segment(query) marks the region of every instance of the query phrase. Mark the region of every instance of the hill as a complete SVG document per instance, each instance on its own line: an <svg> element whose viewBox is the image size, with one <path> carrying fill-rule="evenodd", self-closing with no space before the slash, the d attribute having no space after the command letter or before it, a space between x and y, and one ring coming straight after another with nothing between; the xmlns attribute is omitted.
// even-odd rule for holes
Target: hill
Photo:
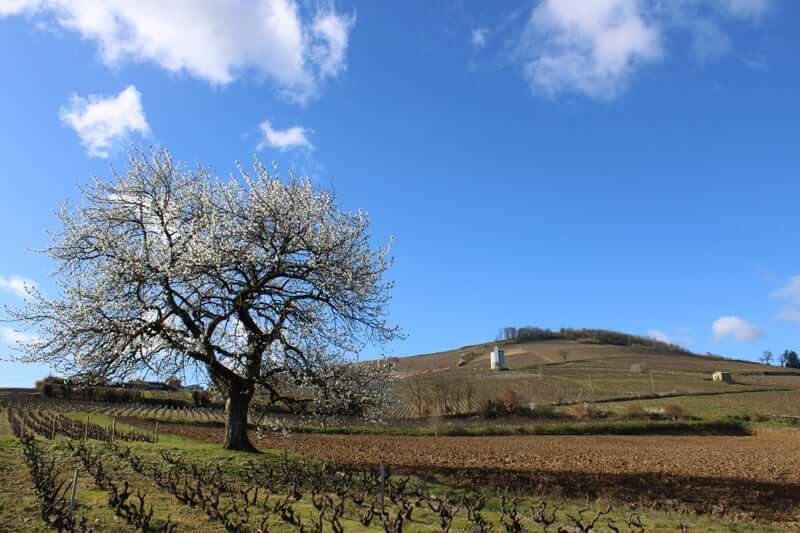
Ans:
<svg viewBox="0 0 800 533"><path fill-rule="evenodd" d="M476 413L489 400L512 400L525 406L582 404L586 402L610 403L635 399L761 393L800 389L800 371L714 356L694 354L678 347L655 342L644 344L636 342L639 337L631 336L629 343L609 344L593 338L550 338L516 341L487 342L442 352L398 358L394 361L397 380L397 392L403 403L396 411L399 416L457 415ZM497 343L505 352L506 371L491 371L488 354ZM714 371L728 372L733 375L734 384L714 383L711 376Z"/></svg>

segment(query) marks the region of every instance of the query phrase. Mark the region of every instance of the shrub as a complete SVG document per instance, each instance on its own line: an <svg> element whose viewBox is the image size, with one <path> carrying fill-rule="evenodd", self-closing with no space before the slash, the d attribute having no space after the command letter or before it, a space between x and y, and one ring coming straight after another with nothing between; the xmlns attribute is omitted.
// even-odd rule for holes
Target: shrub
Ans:
<svg viewBox="0 0 800 533"><path fill-rule="evenodd" d="M497 400L491 399L487 399L481 407L480 411L480 415L484 418L495 418L506 414L504 409L502 403Z"/></svg>
<svg viewBox="0 0 800 533"><path fill-rule="evenodd" d="M551 404L532 404L528 410L528 415L534 418L549 419L561 418L561 413L557 410L555 406Z"/></svg>
<svg viewBox="0 0 800 533"><path fill-rule="evenodd" d="M520 412L520 403L519 396L513 388L508 387L504 392L501 398L500 397L500 402L506 414L514 414Z"/></svg>
<svg viewBox="0 0 800 533"><path fill-rule="evenodd" d="M432 413L432 411L430 406L427 402L423 404L422 405L420 411L421 416L425 418L430 417Z"/></svg>
<svg viewBox="0 0 800 533"><path fill-rule="evenodd" d="M595 405L590 403L585 403L580 406L576 409L576 414L579 418L588 419L597 419L606 418L608 415L608 411L604 409L599 408Z"/></svg>
<svg viewBox="0 0 800 533"><path fill-rule="evenodd" d="M626 407L623 413L624 418L632 419L647 418L649 415L643 406L639 404L631 404Z"/></svg>
<svg viewBox="0 0 800 533"><path fill-rule="evenodd" d="M686 416L685 411L683 407L677 404L670 404L665 407L663 411L664 417L673 420L677 420Z"/></svg>

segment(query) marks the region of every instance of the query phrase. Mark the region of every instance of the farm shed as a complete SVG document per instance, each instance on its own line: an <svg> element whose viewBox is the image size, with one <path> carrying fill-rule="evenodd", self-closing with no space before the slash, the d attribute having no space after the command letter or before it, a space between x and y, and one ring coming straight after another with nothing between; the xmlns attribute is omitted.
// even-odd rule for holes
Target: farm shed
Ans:
<svg viewBox="0 0 800 533"><path fill-rule="evenodd" d="M720 382L726 384L732 384L733 380L731 375L729 372L717 371L713 373L712 378L714 382Z"/></svg>

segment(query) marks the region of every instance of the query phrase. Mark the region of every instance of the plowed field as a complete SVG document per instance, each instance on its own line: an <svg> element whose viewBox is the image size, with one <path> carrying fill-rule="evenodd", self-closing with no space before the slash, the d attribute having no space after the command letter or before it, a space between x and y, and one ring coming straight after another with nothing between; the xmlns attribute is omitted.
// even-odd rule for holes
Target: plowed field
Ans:
<svg viewBox="0 0 800 533"><path fill-rule="evenodd" d="M800 431L787 429L764 429L749 437L705 436L549 436L492 437L399 437L393 436L292 434L289 438L270 437L257 440L260 447L291 450L305 457L314 457L328 462L364 465L389 464L395 472L445 476L460 482L573 497L580 496L602 497L631 504L679 510L688 510L743 520L764 520L798 524L800 501ZM162 431L213 442L221 442L223 429L164 423Z"/></svg>
<svg viewBox="0 0 800 533"><path fill-rule="evenodd" d="M260 441L262 445L274 448L286 447L301 454L339 463L370 464L381 463L409 467L486 468L556 472L573 471L591 474L613 474L648 473L688 476L704 476L800 484L800 432L789 430L762 430L758 435L749 437L705 436L556 436L484 437L420 437L294 434L287 438L267 438Z"/></svg>
<svg viewBox="0 0 800 533"><path fill-rule="evenodd" d="M261 446L287 449L330 462L362 464L387 463L400 471L443 474L464 482L501 487L518 487L543 493L611 498L633 504L687 510L747 520L774 520L791 522L797 520L800 501L800 431L769 429L748 437L586 436L464 437L408 437L340 435L293 435L289 438L267 438L260 441Z"/></svg>

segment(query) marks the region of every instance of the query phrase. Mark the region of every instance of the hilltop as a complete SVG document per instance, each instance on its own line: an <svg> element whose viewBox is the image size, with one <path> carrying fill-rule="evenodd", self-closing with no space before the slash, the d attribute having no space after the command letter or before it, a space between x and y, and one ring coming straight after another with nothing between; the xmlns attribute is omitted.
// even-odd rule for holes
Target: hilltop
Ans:
<svg viewBox="0 0 800 533"><path fill-rule="evenodd" d="M680 347L622 333L593 330L560 330L528 339L492 341L439 352L394 359L398 394L406 403L397 413L403 416L417 416L429 414L473 414L488 400L512 396L525 405L562 405L635 399L784 391L800 388L800 371L718 356L696 354ZM504 350L506 370L490 371L489 354L495 344ZM721 370L732 374L734 384L720 384L712 381L712 373Z"/></svg>

